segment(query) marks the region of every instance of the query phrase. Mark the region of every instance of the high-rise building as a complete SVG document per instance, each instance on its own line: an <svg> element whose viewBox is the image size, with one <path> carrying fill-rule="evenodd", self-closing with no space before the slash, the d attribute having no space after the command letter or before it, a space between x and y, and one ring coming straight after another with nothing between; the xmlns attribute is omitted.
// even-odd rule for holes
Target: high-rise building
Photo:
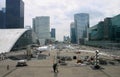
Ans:
<svg viewBox="0 0 120 77"><path fill-rule="evenodd" d="M5 12L3 8L1 11L0 9L0 29L4 29L5 27Z"/></svg>
<svg viewBox="0 0 120 77"><path fill-rule="evenodd" d="M120 14L118 15L117 15L113 17L108 17L103 20L105 21L101 21L97 24L90 28L89 29L89 35L90 35L89 39L92 41L101 41L99 40L104 41L109 41L118 42L116 43L120 42L120 21L119 23L120 18Z"/></svg>
<svg viewBox="0 0 120 77"><path fill-rule="evenodd" d="M6 0L6 28L24 28L24 2L21 0Z"/></svg>
<svg viewBox="0 0 120 77"><path fill-rule="evenodd" d="M64 36L63 39L65 43L70 43L70 39L69 36Z"/></svg>
<svg viewBox="0 0 120 77"><path fill-rule="evenodd" d="M103 35L105 41L106 40L111 40L112 35L111 37L112 32L111 34L112 30L111 32L112 27L112 23L111 18L105 18L104 21L104 27L103 28L104 32L103 30L104 36Z"/></svg>
<svg viewBox="0 0 120 77"><path fill-rule="evenodd" d="M103 40L104 34L104 30L105 32L104 27L104 21L100 21L99 23L95 25L90 28L89 29L89 40L92 41L90 40L94 41L99 40Z"/></svg>
<svg viewBox="0 0 120 77"><path fill-rule="evenodd" d="M86 37L87 38L88 38L88 34L87 31L89 27L89 14L85 13L77 13L79 14L75 14L74 17L75 28L76 34L76 39L77 43L82 43Z"/></svg>
<svg viewBox="0 0 120 77"><path fill-rule="evenodd" d="M52 28L51 31L51 38L54 38L55 40L56 36L56 32L55 28Z"/></svg>
<svg viewBox="0 0 120 77"><path fill-rule="evenodd" d="M120 43L120 21L119 23L120 18L120 14L117 15L112 18L112 31L111 29L112 35L112 39L118 42L119 41Z"/></svg>
<svg viewBox="0 0 120 77"><path fill-rule="evenodd" d="M44 45L46 40L50 39L50 17L48 16L41 16L39 17L33 18L33 30L36 34L38 38L41 45Z"/></svg>
<svg viewBox="0 0 120 77"><path fill-rule="evenodd" d="M75 25L73 21L70 25L70 31L71 43L76 43L76 39L75 30Z"/></svg>

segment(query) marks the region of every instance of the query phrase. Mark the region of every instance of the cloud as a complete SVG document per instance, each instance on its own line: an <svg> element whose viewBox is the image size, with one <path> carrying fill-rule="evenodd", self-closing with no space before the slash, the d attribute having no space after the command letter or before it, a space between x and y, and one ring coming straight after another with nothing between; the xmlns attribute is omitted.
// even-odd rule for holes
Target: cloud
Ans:
<svg viewBox="0 0 120 77"><path fill-rule="evenodd" d="M69 35L70 31L70 23L74 21L74 14L77 13L89 13L90 17L90 26L92 26L96 24L100 21L101 21L106 17L112 17L120 13L120 0L68 0L70 1L66 0L23 0L25 4L25 25L31 25L32 27L32 18L36 17L37 16L50 16L51 28L53 27L56 28L57 34L57 38L58 40L62 40L64 35ZM5 0L0 0L0 11L2 7L5 7Z"/></svg>
<svg viewBox="0 0 120 77"><path fill-rule="evenodd" d="M0 0L0 10L5 7L5 0Z"/></svg>
<svg viewBox="0 0 120 77"><path fill-rule="evenodd" d="M74 14L77 13L89 13L90 15L90 26L92 26L96 24L100 21L104 19L106 17L111 17L116 15L120 13L120 0L23 0L25 4L25 25L31 25L32 27L32 18L36 17L37 16L50 16L51 28L53 27L56 28L57 34L57 40L62 40L64 35L69 35L70 33L70 23L74 21ZM0 0L0 8L5 5L1 2L5 0Z"/></svg>

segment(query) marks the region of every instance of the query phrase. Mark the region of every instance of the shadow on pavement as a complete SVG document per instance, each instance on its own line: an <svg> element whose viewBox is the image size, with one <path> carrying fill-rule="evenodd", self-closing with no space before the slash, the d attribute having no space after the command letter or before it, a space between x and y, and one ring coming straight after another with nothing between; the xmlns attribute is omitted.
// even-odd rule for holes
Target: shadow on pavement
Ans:
<svg viewBox="0 0 120 77"><path fill-rule="evenodd" d="M20 60L28 58L25 56L27 55L17 55L13 56L9 56L8 58L12 60Z"/></svg>

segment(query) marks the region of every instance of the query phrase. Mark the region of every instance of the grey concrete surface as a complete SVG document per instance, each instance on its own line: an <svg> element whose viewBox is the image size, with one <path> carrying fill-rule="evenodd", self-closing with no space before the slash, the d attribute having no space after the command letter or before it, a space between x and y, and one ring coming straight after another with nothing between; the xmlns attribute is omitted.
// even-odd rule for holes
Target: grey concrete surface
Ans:
<svg viewBox="0 0 120 77"><path fill-rule="evenodd" d="M50 57L49 55L46 59L33 59L29 61L27 61L28 66L24 67L18 67L14 70L6 75L5 74L10 71L6 70L6 65L9 64L10 64L10 68L11 70L16 67L15 66L17 61L7 60L0 62L0 77L28 77L120 77L120 65L107 65L101 66L105 69L95 70L91 68L91 65L82 65L75 63L77 62L76 60L68 61L67 62L68 65L67 66L63 66L59 65L58 68L59 72L58 73L54 73L52 67L52 66L55 61L56 51L59 51L57 50L53 50L50 52L45 52L41 53L47 55L50 53ZM72 52L67 52L66 50L62 50L64 51L60 52L60 55L64 55L65 57L65 55L70 56L76 55L77 56L76 54ZM95 54L89 53L82 53L78 56L94 55Z"/></svg>

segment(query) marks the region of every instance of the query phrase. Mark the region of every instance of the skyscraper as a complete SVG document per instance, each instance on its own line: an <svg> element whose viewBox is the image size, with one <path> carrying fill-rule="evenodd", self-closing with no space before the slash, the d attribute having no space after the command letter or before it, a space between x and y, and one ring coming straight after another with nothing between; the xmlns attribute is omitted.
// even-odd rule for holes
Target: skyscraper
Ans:
<svg viewBox="0 0 120 77"><path fill-rule="evenodd" d="M33 30L36 34L38 38L41 45L44 45L46 40L49 39L50 39L50 17L48 16L39 16L41 17L37 17L33 19Z"/></svg>
<svg viewBox="0 0 120 77"><path fill-rule="evenodd" d="M76 39L75 30L75 25L73 21L70 25L70 31L71 43L76 43Z"/></svg>
<svg viewBox="0 0 120 77"><path fill-rule="evenodd" d="M112 30L111 32L112 26L112 20L111 22L112 18L105 18L104 21L104 28L103 26L104 32L103 30L104 36L103 35L105 41L106 40L111 40L112 36L111 33L112 35Z"/></svg>
<svg viewBox="0 0 120 77"><path fill-rule="evenodd" d="M56 32L55 28L52 28L51 31L51 38L54 38L55 40L56 36Z"/></svg>
<svg viewBox="0 0 120 77"><path fill-rule="evenodd" d="M65 43L70 43L70 39L69 36L64 36L63 39Z"/></svg>
<svg viewBox="0 0 120 77"><path fill-rule="evenodd" d="M5 27L5 10L4 7L1 11L0 9L0 29L4 29Z"/></svg>
<svg viewBox="0 0 120 77"><path fill-rule="evenodd" d="M6 28L24 28L24 2L21 0L6 0Z"/></svg>
<svg viewBox="0 0 120 77"><path fill-rule="evenodd" d="M89 14L85 13L78 13L80 14L75 14L74 17L75 27L76 35L76 39L77 43L79 43L83 42L84 39L88 37L87 34L87 30L89 27Z"/></svg>

